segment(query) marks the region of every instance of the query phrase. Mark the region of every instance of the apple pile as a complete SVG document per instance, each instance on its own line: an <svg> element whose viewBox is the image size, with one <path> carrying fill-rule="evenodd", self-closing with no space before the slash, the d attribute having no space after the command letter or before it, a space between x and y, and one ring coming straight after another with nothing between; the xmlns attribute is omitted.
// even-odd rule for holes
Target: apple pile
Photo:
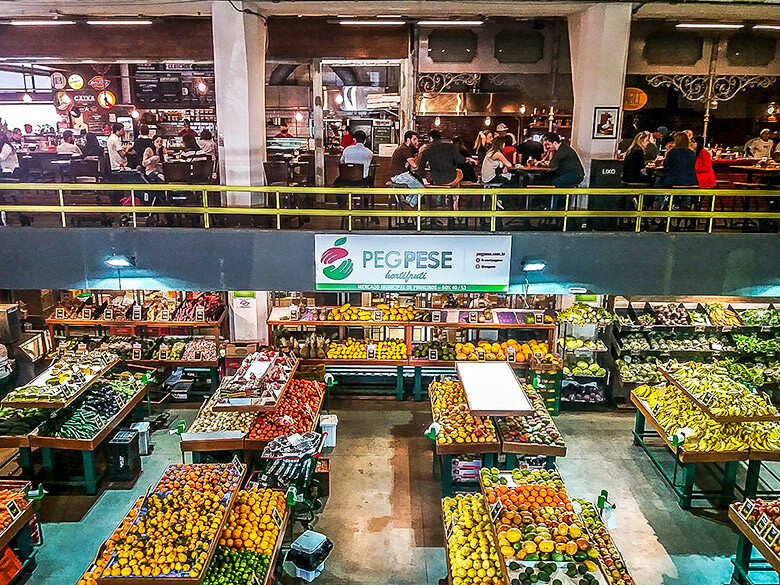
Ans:
<svg viewBox="0 0 780 585"><path fill-rule="evenodd" d="M278 436L284 436L296 433L304 433L311 430L318 414L323 394L323 384L315 381L294 379L277 405L275 412L258 414L251 426L247 439L270 441Z"/></svg>
<svg viewBox="0 0 780 585"><path fill-rule="evenodd" d="M608 581L612 585L635 585L629 574L624 561L613 541L609 532L597 512L592 503L584 500L578 500L581 506L580 516L591 538L592 543L598 554Z"/></svg>
<svg viewBox="0 0 780 585"><path fill-rule="evenodd" d="M473 416L470 412L462 385L457 381L450 379L444 379L440 381L434 381L429 387L433 418L441 427L437 437L437 443L442 444L465 443L481 443L497 441L495 429L490 418L486 417Z"/></svg>
<svg viewBox="0 0 780 585"><path fill-rule="evenodd" d="M545 405L544 400L529 387L524 389L535 410L535 414L523 416L511 416L501 417L497 419L500 432L504 440L509 442L530 444L564 446L564 442Z"/></svg>

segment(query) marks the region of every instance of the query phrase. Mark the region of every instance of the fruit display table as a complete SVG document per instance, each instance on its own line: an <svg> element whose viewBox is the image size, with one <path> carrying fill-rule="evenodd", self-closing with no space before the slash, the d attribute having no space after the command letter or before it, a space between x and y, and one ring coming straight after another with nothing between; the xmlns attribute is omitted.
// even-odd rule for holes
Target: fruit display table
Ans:
<svg viewBox="0 0 780 585"><path fill-rule="evenodd" d="M745 502L733 504L729 507L728 515L739 531L740 535L736 555L733 561L734 566L733 581L740 584L751 585L758 583L766 583L765 578L754 582L751 573L765 573L770 570L780 574L780 544L778 540L780 529L772 520L765 522L758 519L765 514L759 510L759 506L749 499ZM754 558L752 552L754 547L762 558ZM745 509L745 505L749 505L750 510Z"/></svg>
<svg viewBox="0 0 780 585"><path fill-rule="evenodd" d="M766 470L770 476L774 474L763 462L780 459L780 452L773 449L754 449L748 444L735 441L728 443L720 440L711 449L699 450L688 448L675 437L671 437L654 412L657 407L652 407L642 395L646 393L645 387L640 387L631 393L631 401L637 408L636 418L633 436L634 444L641 447L679 498L679 505L684 509L690 509L693 500L703 500L718 499L720 507L725 508L733 501L735 490L747 498L755 497L758 493L761 470ZM694 488L697 469L699 464L713 464L716 468L714 475L721 490L699 490ZM657 458L645 441L649 437L660 438L663 443L674 456L674 471L670 474ZM739 463L745 461L747 468L743 485L737 485ZM754 428L746 434L747 440L761 440ZM779 495L777 491L771 490L759 493L771 496ZM702 421L711 429L713 421L707 422L706 415L702 414ZM653 427L652 431L645 431L646 422ZM723 464L722 470L718 464Z"/></svg>
<svg viewBox="0 0 780 585"><path fill-rule="evenodd" d="M430 383L429 394L433 420L440 428L434 439L434 469L436 458L441 458L441 484L443 497L452 494L452 483L453 455L484 454L483 465L492 467L494 463L494 456L500 452L501 445L492 420L488 417L473 416L469 411L462 385L456 381L447 378ZM469 484L458 484L463 487Z"/></svg>
<svg viewBox="0 0 780 585"><path fill-rule="evenodd" d="M37 517L33 502L27 500L26 494L31 486L29 482L14 480L1 480L0 485L0 534L0 550L4 550L6 546L15 543L19 559L22 563L19 574L33 570L36 565L36 557L37 549L33 548L31 527L30 523ZM41 530L39 522L37 530Z"/></svg>
<svg viewBox="0 0 780 585"><path fill-rule="evenodd" d="M129 513L133 518L124 536L116 539L108 561L97 579L98 585L154 585L158 583L175 583L183 585L201 585L237 497L246 467L231 465L170 465L155 487L151 489L138 510ZM178 522L186 520L171 531L164 523L175 513ZM159 550L151 557L145 547L145 540L153 541ZM203 529L184 534L184 523L197 525ZM138 537L141 533L146 535L142 541Z"/></svg>
<svg viewBox="0 0 780 585"><path fill-rule="evenodd" d="M256 374L250 371L242 372L243 364L238 370L235 376L225 377L216 392L217 397L211 408L218 412L275 412L278 403L283 400L284 396L292 381L300 361L295 356L278 353L269 361L251 362L249 367L256 365L262 366ZM255 356L260 354L251 354L244 362Z"/></svg>

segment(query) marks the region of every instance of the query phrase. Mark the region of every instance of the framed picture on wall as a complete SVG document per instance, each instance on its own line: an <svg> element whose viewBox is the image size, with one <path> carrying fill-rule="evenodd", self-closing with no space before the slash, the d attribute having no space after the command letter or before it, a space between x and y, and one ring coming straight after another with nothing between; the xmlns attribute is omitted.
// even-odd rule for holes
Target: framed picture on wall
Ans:
<svg viewBox="0 0 780 585"><path fill-rule="evenodd" d="M593 135L593 139L617 139L619 107L596 107L594 110Z"/></svg>

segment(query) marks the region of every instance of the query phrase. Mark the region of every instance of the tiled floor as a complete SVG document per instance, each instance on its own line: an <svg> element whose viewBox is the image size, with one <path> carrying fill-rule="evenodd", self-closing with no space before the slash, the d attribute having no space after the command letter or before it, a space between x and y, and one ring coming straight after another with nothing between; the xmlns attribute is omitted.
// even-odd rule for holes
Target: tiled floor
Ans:
<svg viewBox="0 0 780 585"><path fill-rule="evenodd" d="M338 416L337 447L331 456L331 496L315 529L329 535L335 546L322 575L314 582L324 585L365 584L436 585L446 573L441 522L439 482L431 476L431 443L421 434L431 421L428 404L382 400L333 400L330 407ZM725 518L679 510L670 490L641 451L630 443L633 414L621 412L601 413L562 413L556 420L569 445L569 455L558 463L572 496L593 499L605 488L616 505L617 527L612 533L639 585L721 585L730 581L730 557L736 549L736 536ZM46 543L40 552L39 567L27 583L35 585L71 585L136 497L156 478L168 462L180 460L176 438L163 431L154 434L155 455L144 459L144 475L131 491L105 491L94 504L87 498L60 500L60 514L75 515L76 508L91 506L81 522L63 522L45 525ZM195 411L185 411L182 418L191 419ZM285 575L282 584L298 582Z"/></svg>

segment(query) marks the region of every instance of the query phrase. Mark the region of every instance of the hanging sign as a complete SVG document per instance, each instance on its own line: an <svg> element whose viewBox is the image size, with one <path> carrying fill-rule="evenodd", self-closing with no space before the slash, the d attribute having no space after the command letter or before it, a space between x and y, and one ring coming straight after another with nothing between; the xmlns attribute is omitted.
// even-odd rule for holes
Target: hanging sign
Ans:
<svg viewBox="0 0 780 585"><path fill-rule="evenodd" d="M64 89L67 83L67 80L64 75L60 72L55 72L51 74L50 79L52 88L56 90L60 90Z"/></svg>
<svg viewBox="0 0 780 585"><path fill-rule="evenodd" d="M110 80L101 75L96 75L90 79L88 83L94 90L98 91L102 91L108 88L110 84Z"/></svg>
<svg viewBox="0 0 780 585"><path fill-rule="evenodd" d="M102 108L107 109L111 109L116 103L116 97L114 93L107 90L105 90L98 93L97 98L98 103Z"/></svg>
<svg viewBox="0 0 780 585"><path fill-rule="evenodd" d="M81 75L74 73L69 76L67 82L68 80L68 86L72 89L77 91L83 88L84 84L84 79Z"/></svg>
<svg viewBox="0 0 780 585"><path fill-rule="evenodd" d="M511 236L495 235L418 235L401 238L385 235L353 234L317 234L315 238L316 290L335 290L505 292L509 286L511 247Z"/></svg>
<svg viewBox="0 0 780 585"><path fill-rule="evenodd" d="M635 111L641 109L647 104L648 98L647 94L641 89L633 87L627 87L624 89L623 110L628 111Z"/></svg>

